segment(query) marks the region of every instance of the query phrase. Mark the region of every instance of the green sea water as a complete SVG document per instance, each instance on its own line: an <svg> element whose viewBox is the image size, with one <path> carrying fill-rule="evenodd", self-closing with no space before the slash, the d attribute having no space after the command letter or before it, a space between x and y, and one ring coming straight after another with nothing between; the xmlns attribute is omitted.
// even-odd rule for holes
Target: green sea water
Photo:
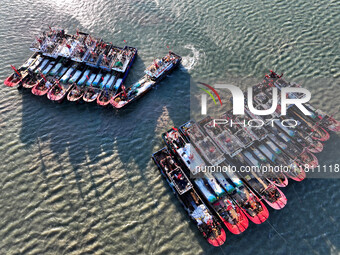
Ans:
<svg viewBox="0 0 340 255"><path fill-rule="evenodd" d="M225 245L216 249L207 243L192 223L151 160L151 154L163 146L160 134L174 125L179 126L190 118L190 84L192 80L207 82L232 81L244 88L260 81L268 69L284 72L287 79L299 82L312 93L311 101L315 107L334 114L339 120L340 76L340 1L231 1L118 0L65 0L43 1L2 0L0 6L0 83L11 73L10 64L20 66L30 55L29 46L35 35L51 26L64 28L72 34L78 28L117 45L124 45L124 39L130 45L138 48L139 54L126 82L127 86L141 78L144 70L155 58L165 56L169 48L184 57L182 65L141 100L118 112L111 108L105 109L95 105L69 103L55 104L44 98L36 97L29 93L0 85L0 254L254 254L340 254L339 216L340 182L335 179L308 179L282 189L288 199L288 205L281 211L270 210L269 220L261 225L250 224L249 229L239 236L228 233ZM320 165L339 163L340 134L333 134L322 153L318 154Z"/></svg>

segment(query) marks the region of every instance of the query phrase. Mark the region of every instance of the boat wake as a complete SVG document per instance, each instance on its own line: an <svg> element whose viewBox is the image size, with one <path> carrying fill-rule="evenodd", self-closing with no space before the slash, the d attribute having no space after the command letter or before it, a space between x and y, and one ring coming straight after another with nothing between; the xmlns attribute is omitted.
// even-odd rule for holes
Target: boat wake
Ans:
<svg viewBox="0 0 340 255"><path fill-rule="evenodd" d="M188 71L194 68L194 67L197 63L199 59L201 54L199 50L195 49L196 48L192 45L187 45L183 47L190 50L191 50L191 54L188 56L186 56L182 57L182 70Z"/></svg>

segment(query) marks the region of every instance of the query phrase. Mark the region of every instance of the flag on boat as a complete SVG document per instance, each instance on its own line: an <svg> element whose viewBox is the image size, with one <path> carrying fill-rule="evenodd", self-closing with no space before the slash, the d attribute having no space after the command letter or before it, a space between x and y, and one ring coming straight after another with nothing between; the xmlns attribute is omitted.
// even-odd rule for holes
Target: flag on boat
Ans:
<svg viewBox="0 0 340 255"><path fill-rule="evenodd" d="M125 87L122 83L122 90L124 97L128 98L127 97L127 95L125 89Z"/></svg>
<svg viewBox="0 0 340 255"><path fill-rule="evenodd" d="M20 78L21 76L21 75L16 68L12 65L10 65L11 67L16 73Z"/></svg>

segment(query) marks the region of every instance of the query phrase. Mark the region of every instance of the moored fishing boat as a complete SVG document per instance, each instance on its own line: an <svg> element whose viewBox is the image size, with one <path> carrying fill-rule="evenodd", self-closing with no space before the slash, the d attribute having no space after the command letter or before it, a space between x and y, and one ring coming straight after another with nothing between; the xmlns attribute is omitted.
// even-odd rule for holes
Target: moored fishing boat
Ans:
<svg viewBox="0 0 340 255"><path fill-rule="evenodd" d="M32 78L23 83L23 87L28 89L32 89L41 78L41 75L42 71L48 67L51 60L48 58L44 58L37 67L34 71L30 71L29 74L31 77Z"/></svg>
<svg viewBox="0 0 340 255"><path fill-rule="evenodd" d="M103 80L100 84L101 91L97 98L97 104L102 106L106 106L109 104L112 97L115 92L114 91L113 86L116 79L115 75L107 74L103 79Z"/></svg>
<svg viewBox="0 0 340 255"><path fill-rule="evenodd" d="M63 65L62 61L56 62L58 61L51 61L47 67L40 73L41 78L36 83L32 89L31 92L35 95L42 96L46 94L52 86L54 84L55 80L59 78L60 76L60 72L62 71Z"/></svg>
<svg viewBox="0 0 340 255"><path fill-rule="evenodd" d="M288 114L291 117L297 117L301 121L301 125L305 125L305 128L309 128L313 133L312 138L316 140L323 141L327 141L330 137L329 133L322 127L322 117L316 118L316 116L319 116L314 108L309 104L307 104L307 108L313 113L314 117L315 118L306 116L294 105L288 106ZM270 75L266 75L265 79L268 83L263 86L266 87L276 87L281 90L282 87L299 87L299 85L295 83L290 83L284 80L282 76L278 76L274 71L270 70ZM304 96L304 94L298 93L290 93L287 95L291 98L300 98ZM270 89L266 91L271 91Z"/></svg>
<svg viewBox="0 0 340 255"><path fill-rule="evenodd" d="M170 153L165 147L159 151L153 154L152 158L160 171L167 181L172 190L183 206L192 220L197 226L199 230L211 245L216 246L221 246L226 241L226 234L224 230L205 204L196 192L192 184L182 169L181 165Z"/></svg>
<svg viewBox="0 0 340 255"><path fill-rule="evenodd" d="M5 86L12 87L18 86L26 72L27 72L27 69L32 65L34 65L35 61L36 61L40 58L40 54L36 53L34 53L22 66L17 69L13 66L11 64L11 68L12 68L14 72L8 77L5 79L4 84Z"/></svg>
<svg viewBox="0 0 340 255"><path fill-rule="evenodd" d="M261 200L246 186L244 184L235 174L230 171L223 172L219 172L214 174L214 175L219 182L227 192L230 196L242 210L247 217L255 224L260 224L266 221L269 216L268 210Z"/></svg>
<svg viewBox="0 0 340 255"><path fill-rule="evenodd" d="M236 234L240 234L248 228L249 222L243 211L230 197L220 185L212 174L208 173L204 173L202 177L196 176L197 172L197 166L201 167L205 164L199 152L190 144L183 142L185 141L177 129L174 128L163 134L164 141L176 154L181 160L186 167L186 170L190 172L190 174L195 176L193 182L199 192L205 197L207 202L231 233Z"/></svg>
<svg viewBox="0 0 340 255"><path fill-rule="evenodd" d="M326 128L331 131L338 132L340 131L340 121L338 121L331 116L328 115L324 113L320 110L315 109L312 105L308 103L304 103L305 107L307 107L309 111L313 113L311 117L311 118L315 119L319 118L319 125L320 125ZM273 71L269 71L274 75L269 79L268 77L265 79L269 80L269 84L270 86L274 86L278 88L279 89L286 87L302 87L298 84L293 82L288 82L281 77L278 77ZM303 94L295 93L290 93L289 97L290 96L297 98L299 98L304 96Z"/></svg>
<svg viewBox="0 0 340 255"><path fill-rule="evenodd" d="M64 74L61 78L61 79L55 82L55 83L48 93L47 97L51 100L53 101L62 102L62 101L70 90L71 90L75 83L80 79L81 75L83 72L85 67L84 66L80 66L78 63L74 63Z"/></svg>
<svg viewBox="0 0 340 255"><path fill-rule="evenodd" d="M91 73L91 69L89 68L85 70L81 77L78 81L69 92L67 96L68 101L74 102L78 102L83 96L85 90L85 86L87 82L88 82L90 77L89 76ZM94 80L94 77L93 78Z"/></svg>
<svg viewBox="0 0 340 255"><path fill-rule="evenodd" d="M281 190L276 187L273 183L268 180L266 176L261 173L253 172L255 171L246 172L238 171L239 176L244 179L249 187L253 189L261 198L266 201L268 205L277 210L281 209L287 204L287 199ZM243 167L247 166L251 167L252 164L248 161L246 157L240 153L243 150L239 150L239 151L235 153L227 159L230 163L238 169L243 166ZM188 141L192 138L190 130L195 127L195 123L193 121L189 121L180 127L180 130L185 136Z"/></svg>
<svg viewBox="0 0 340 255"><path fill-rule="evenodd" d="M86 102L94 102L97 98L100 93L100 85L99 87L101 80L102 82L103 75L102 73L98 73L95 78L92 82L89 87L87 87L85 91L83 96L83 100Z"/></svg>
<svg viewBox="0 0 340 255"><path fill-rule="evenodd" d="M126 91L124 90L112 98L110 102L115 108L119 109L134 101L138 99L144 95L149 91L150 91L155 84L164 78L171 72L179 65L181 61L181 57L173 52L169 52L169 54L160 60L156 61L150 66L145 70L145 76Z"/></svg>
<svg viewBox="0 0 340 255"><path fill-rule="evenodd" d="M102 90L97 99L97 104L101 105L102 106L107 106L110 102L111 98L115 96L121 89L124 90L125 90L125 88L122 82L123 82L123 79L121 78L115 79L114 75L108 82L106 85L102 86L101 85ZM114 82L114 83L112 82L113 80Z"/></svg>
<svg viewBox="0 0 340 255"><path fill-rule="evenodd" d="M40 55L39 54L33 64L28 67L26 72L22 75L22 78L19 84L18 83L19 87L22 86L22 87L31 89L34 85L37 80L38 76L37 73L34 72L43 61L44 59L45 58Z"/></svg>

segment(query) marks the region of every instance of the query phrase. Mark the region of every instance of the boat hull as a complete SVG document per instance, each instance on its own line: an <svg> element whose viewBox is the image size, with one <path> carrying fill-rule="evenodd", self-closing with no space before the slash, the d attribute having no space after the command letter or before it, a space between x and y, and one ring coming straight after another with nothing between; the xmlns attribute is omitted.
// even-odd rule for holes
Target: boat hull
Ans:
<svg viewBox="0 0 340 255"><path fill-rule="evenodd" d="M5 81L4 80L4 85L8 87L13 87L18 86L18 85L21 81L21 77L16 77L15 79L13 73L11 76L7 77Z"/></svg>
<svg viewBox="0 0 340 255"><path fill-rule="evenodd" d="M107 100L101 99L102 95L102 93L104 93L103 91L97 98L97 104L101 106L105 106L104 107L110 104L110 99L111 101L112 97L111 95L108 99L107 97Z"/></svg>
<svg viewBox="0 0 340 255"><path fill-rule="evenodd" d="M269 206L276 210L280 210L284 208L287 203L287 199L283 192L280 189L276 188L280 195L280 197L274 202L272 202L268 201L264 196L263 198Z"/></svg>
<svg viewBox="0 0 340 255"><path fill-rule="evenodd" d="M214 238L215 239L209 238L207 238L208 243L216 247L218 247L224 244L226 240L226 234L223 228L220 229L221 232L219 236Z"/></svg>
<svg viewBox="0 0 340 255"><path fill-rule="evenodd" d="M65 88L61 91L58 91L60 92L56 94L51 92L54 92L53 88L50 90L47 96L51 101L55 101L61 103L65 98L68 94L68 92L72 89L73 85L72 85L67 88Z"/></svg>
<svg viewBox="0 0 340 255"><path fill-rule="evenodd" d="M249 221L247 217L245 215L243 211L239 208L237 208L237 212L240 220L235 224L232 224L226 220L224 218L220 217L222 221L230 232L237 235L242 233L247 229L249 225Z"/></svg>
<svg viewBox="0 0 340 255"><path fill-rule="evenodd" d="M97 98L99 94L99 91L97 90L92 89L92 91L88 91L91 89L87 89L83 95L83 101L88 103L92 103L92 102L96 101Z"/></svg>
<svg viewBox="0 0 340 255"><path fill-rule="evenodd" d="M31 79L25 82L23 82L23 87L27 89L31 89L35 86L37 85L38 81L33 79Z"/></svg>
<svg viewBox="0 0 340 255"><path fill-rule="evenodd" d="M81 89L79 92L75 92L75 88L74 88L72 89L71 89L67 95L67 100L71 102L79 102L82 98L84 94L84 90Z"/></svg>
<svg viewBox="0 0 340 255"><path fill-rule="evenodd" d="M267 208L261 200L256 197L256 202L261 204L262 210L262 211L254 216L252 216L244 209L242 209L245 214L253 223L257 224L261 224L267 220L269 216L269 212Z"/></svg>

